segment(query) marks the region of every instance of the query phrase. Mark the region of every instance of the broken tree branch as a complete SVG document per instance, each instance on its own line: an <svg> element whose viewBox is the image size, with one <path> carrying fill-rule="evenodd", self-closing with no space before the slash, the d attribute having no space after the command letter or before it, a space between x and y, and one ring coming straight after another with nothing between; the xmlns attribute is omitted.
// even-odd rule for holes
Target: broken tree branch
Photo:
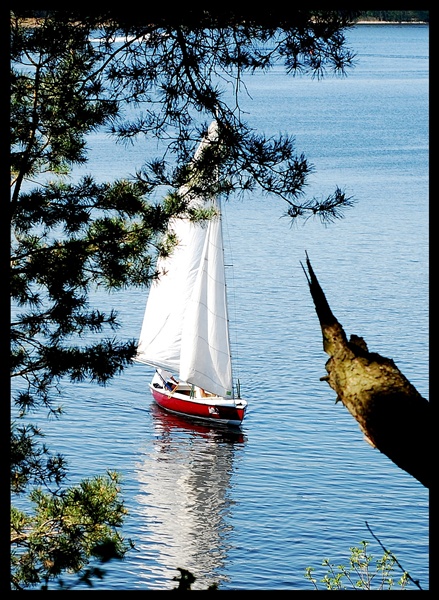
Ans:
<svg viewBox="0 0 439 600"><path fill-rule="evenodd" d="M306 270L302 263L323 335L323 348L330 357L325 366L328 375L323 378L337 394L337 400L341 401L358 423L368 442L379 450L397 465L418 480L427 488L430 484L430 464L431 460L430 437L430 421L431 417L430 404L401 372L392 360L373 352L369 352L365 340L353 334L348 341L342 326L334 316L312 267L308 256L306 253Z"/></svg>

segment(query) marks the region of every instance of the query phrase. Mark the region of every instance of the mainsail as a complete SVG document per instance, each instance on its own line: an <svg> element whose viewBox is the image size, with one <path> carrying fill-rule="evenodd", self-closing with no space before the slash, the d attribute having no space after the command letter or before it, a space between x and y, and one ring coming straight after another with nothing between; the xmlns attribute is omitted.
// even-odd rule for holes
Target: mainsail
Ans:
<svg viewBox="0 0 439 600"><path fill-rule="evenodd" d="M137 360L179 374L180 380L193 384L219 396L232 397L232 370L231 366L224 259L220 204L218 199L193 197L190 204L215 209L216 216L206 221L193 222L186 218L173 219L168 224L178 241L170 256L159 260L157 266L160 276L150 289L138 346ZM194 161L198 158L206 144L217 138L217 127L215 121L209 128L207 137L202 141L195 154ZM180 191L186 193L187 187Z"/></svg>

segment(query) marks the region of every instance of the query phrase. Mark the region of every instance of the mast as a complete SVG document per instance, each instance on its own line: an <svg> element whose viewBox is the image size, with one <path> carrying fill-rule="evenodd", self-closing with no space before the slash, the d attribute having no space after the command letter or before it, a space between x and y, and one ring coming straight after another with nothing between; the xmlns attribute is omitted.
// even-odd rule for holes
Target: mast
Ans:
<svg viewBox="0 0 439 600"><path fill-rule="evenodd" d="M157 265L161 273L160 279L151 285L138 347L137 360L178 374L183 381L191 383L219 396L233 398L233 392L227 295L225 276L224 251L220 200L216 198L206 198L193 195L189 205L216 208L216 216L204 222L192 222L187 218L173 219L168 226L177 235L178 243L168 258L159 260ZM207 144L218 139L217 124L215 120L210 126L207 135L201 142L194 155L194 163L200 157ZM179 191L185 194L191 192L189 183ZM218 181L217 166L215 176Z"/></svg>
<svg viewBox="0 0 439 600"><path fill-rule="evenodd" d="M222 248L224 268L225 292L225 307L227 322L227 333L229 350L230 362L230 367L232 387L232 397L235 398L235 393L233 384L234 380L233 372L232 351L230 332L229 304L227 280L225 265L225 252L224 241L223 222L222 203L220 198L218 196L217 202L220 222L221 232ZM237 389L237 397L240 397L240 394Z"/></svg>

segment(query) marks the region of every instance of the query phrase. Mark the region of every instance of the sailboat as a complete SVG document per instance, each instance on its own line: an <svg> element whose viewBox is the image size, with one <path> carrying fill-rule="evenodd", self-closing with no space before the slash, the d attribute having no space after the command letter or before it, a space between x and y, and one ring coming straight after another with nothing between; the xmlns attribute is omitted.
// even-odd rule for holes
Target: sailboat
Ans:
<svg viewBox="0 0 439 600"><path fill-rule="evenodd" d="M149 386L153 399L157 405L169 412L219 425L240 426L245 416L247 401L241 398L239 381L234 387L233 382L221 213L220 201L218 197L192 191L190 183L179 188L179 192L189 198L189 208L213 209L213 218L195 221L182 217L171 219L168 228L178 241L169 256L158 259L157 267L160 277L151 284L139 339L136 361L155 367L155 373ZM192 164L201 158L207 146L218 139L218 126L215 120L195 152Z"/></svg>

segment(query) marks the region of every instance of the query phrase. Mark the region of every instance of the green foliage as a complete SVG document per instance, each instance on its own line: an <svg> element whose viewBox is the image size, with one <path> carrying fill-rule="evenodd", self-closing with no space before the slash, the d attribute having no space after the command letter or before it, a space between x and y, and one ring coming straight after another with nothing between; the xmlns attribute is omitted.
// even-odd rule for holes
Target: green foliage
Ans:
<svg viewBox="0 0 439 600"><path fill-rule="evenodd" d="M34 513L26 513L12 506L11 513L12 581L12 589L19 590L31 586L40 585L41 589L47 589L51 581L56 580L63 585L61 575L65 572L87 572L84 568L89 562L91 556L103 563L115 558L122 558L129 547L115 530L121 526L126 511L119 499L119 482L117 474L109 473L107 477L98 477L82 481L79 486L69 488L56 494L44 492L39 488L35 488L30 495L30 500L34 507ZM93 576L102 575L102 569L94 567ZM91 571L86 577L91 584Z"/></svg>
<svg viewBox="0 0 439 600"><path fill-rule="evenodd" d="M324 588L328 590L344 590L351 589L374 590L393 590L396 585L403 589L408 588L411 579L406 571L396 582L394 578L395 565L399 566L395 557L390 552L385 551L381 559L376 559L374 566L373 561L374 557L367 552L368 542L362 541L359 547L350 547L349 566L340 565L336 567L326 559L322 561L322 566L327 568L327 573L319 581L324 584ZM313 585L315 589L319 589L317 581L314 576L314 568L308 567L305 572L305 576Z"/></svg>
<svg viewBox="0 0 439 600"><path fill-rule="evenodd" d="M66 463L61 455L52 455L49 451L45 444L39 444L39 439L44 436L41 431L32 425L19 426L17 423L13 423L11 433L11 451L10 455L11 469L11 489L14 494L24 493L30 484L39 485L48 485L54 483L57 487L61 484L66 474Z"/></svg>

